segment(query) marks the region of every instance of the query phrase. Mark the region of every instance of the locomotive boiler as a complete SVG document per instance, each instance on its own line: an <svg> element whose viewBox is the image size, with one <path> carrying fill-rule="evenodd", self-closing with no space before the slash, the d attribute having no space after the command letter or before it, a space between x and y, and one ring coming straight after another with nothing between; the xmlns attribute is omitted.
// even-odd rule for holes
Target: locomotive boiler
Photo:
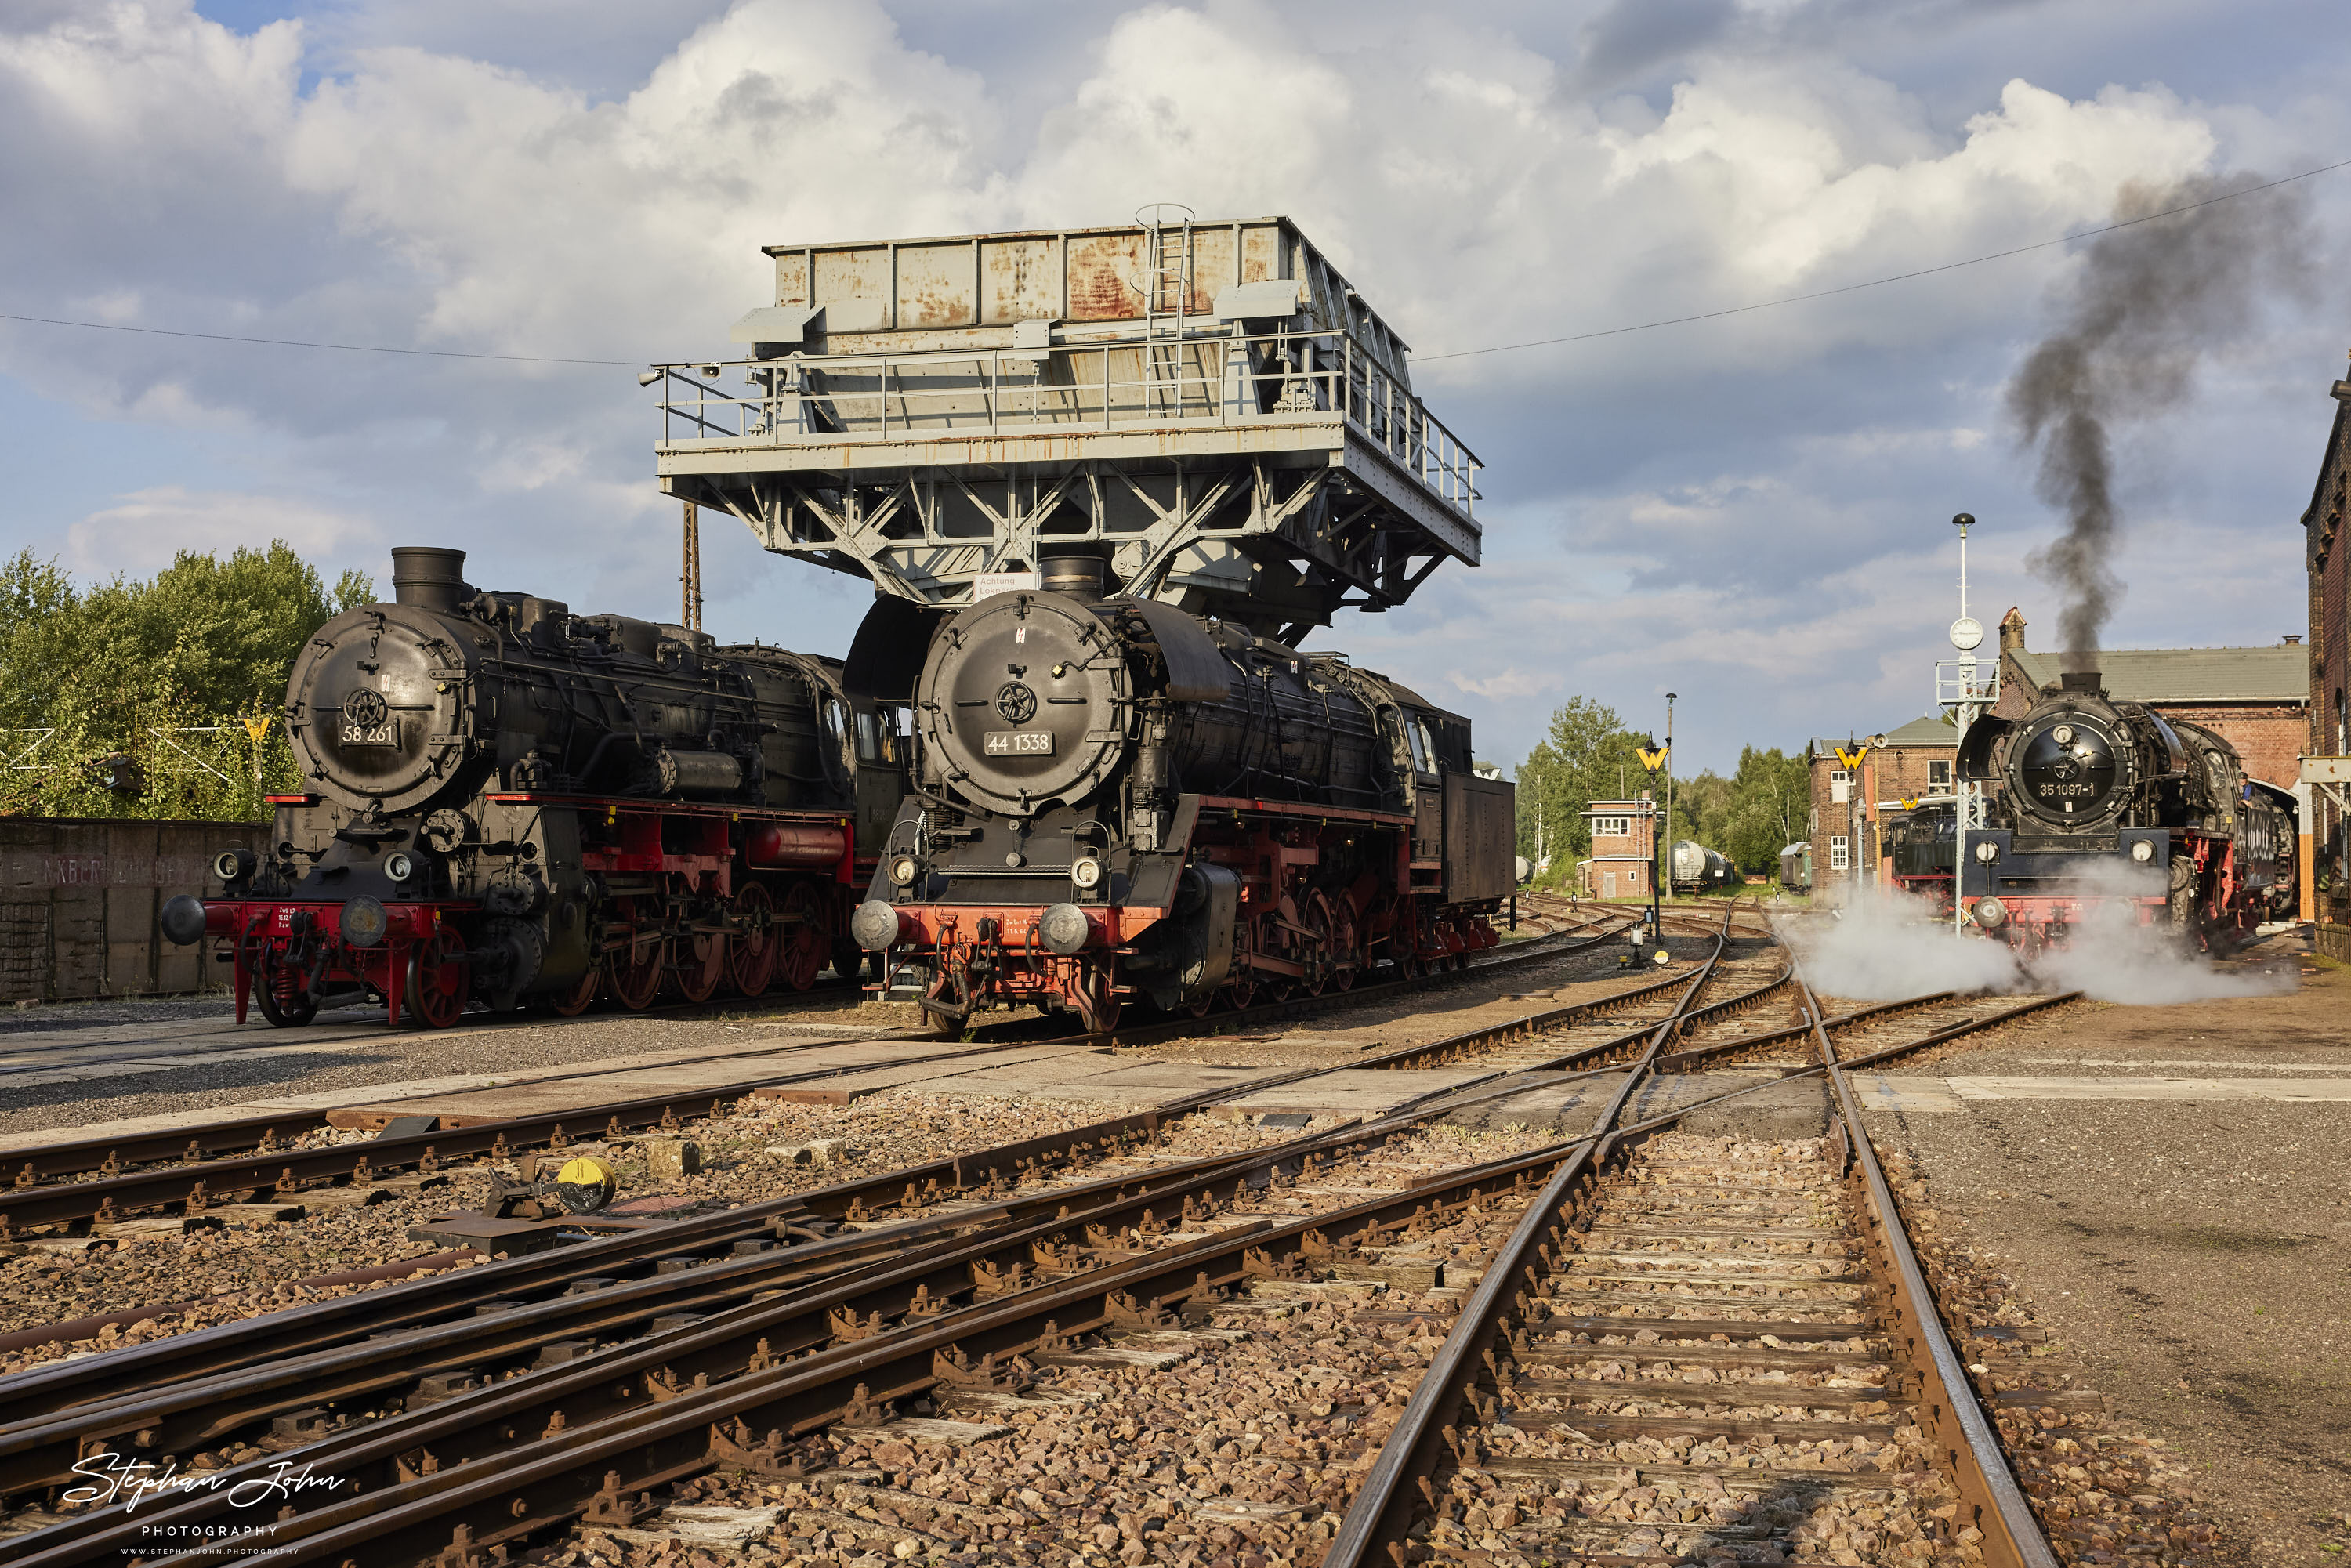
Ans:
<svg viewBox="0 0 2351 1568"><path fill-rule="evenodd" d="M1335 654L1311 654L1154 600L1109 595L1101 557L1074 551L1048 557L1042 588L998 594L943 620L933 634L913 693L920 779L901 811L853 929L857 940L914 984L937 1027L953 1030L977 1010L1021 1003L1075 1010L1091 1030L1111 1028L1125 998L1190 1011L1351 985L1366 968L1456 966L1499 939L1488 918L1513 888L1513 787L1474 774L1468 722Z"/></svg>
<svg viewBox="0 0 2351 1568"><path fill-rule="evenodd" d="M1960 777L1987 784L1987 826L1966 832L1959 872L1968 916L1978 927L2029 953L2064 941L2101 907L2122 910L2135 924L2159 927L2206 951L2224 951L2294 907L2296 819L2291 794L2247 777L2234 746L2208 728L2107 696L2095 674L2068 673L2061 687L2013 722L1988 715L1970 727L1958 750Z"/></svg>
<svg viewBox="0 0 2351 1568"><path fill-rule="evenodd" d="M305 790L269 798L277 810L275 852L226 852L216 863L223 896L174 899L162 913L165 935L181 943L212 939L233 969L241 1022L248 994L275 1025L304 1023L323 1005L381 999L392 1016L444 1028L475 998L503 1009L534 999L569 1014L602 995L630 1009L648 1007L665 986L686 999L811 983L828 961L852 969L857 953L841 940L848 911L904 788L892 716L843 693L838 663L760 646L720 646L705 633L611 615L576 615L550 598L477 590L463 581L464 551L407 547L393 551L395 600L345 612L319 629L294 661L283 716Z"/></svg>

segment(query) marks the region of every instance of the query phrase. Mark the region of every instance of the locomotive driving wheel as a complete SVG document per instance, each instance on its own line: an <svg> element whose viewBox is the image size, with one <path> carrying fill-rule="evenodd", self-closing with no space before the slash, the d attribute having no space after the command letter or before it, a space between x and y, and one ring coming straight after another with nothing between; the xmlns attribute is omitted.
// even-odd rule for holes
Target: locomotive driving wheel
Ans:
<svg viewBox="0 0 2351 1568"><path fill-rule="evenodd" d="M779 927L780 943L778 969L782 979L796 992L810 989L831 956L831 939L819 894L814 883L804 881L794 883L785 894Z"/></svg>
<svg viewBox="0 0 2351 1568"><path fill-rule="evenodd" d="M1326 899L1330 983L1332 988L1343 992L1352 988L1363 967L1360 939L1352 903L1344 896Z"/></svg>
<svg viewBox="0 0 2351 1568"><path fill-rule="evenodd" d="M724 932L691 929L679 933L671 944L669 975L672 985L681 998L691 1004L707 1001L727 972L729 942Z"/></svg>
<svg viewBox="0 0 2351 1568"><path fill-rule="evenodd" d="M553 994L548 1002L552 1010L561 1016L576 1016L585 1011L595 998L603 977L601 958L591 956L578 981L568 990Z"/></svg>
<svg viewBox="0 0 2351 1568"><path fill-rule="evenodd" d="M651 1006L659 991L666 958L666 943L658 927L632 927L624 946L608 954L602 966L607 996L627 1010L641 1011Z"/></svg>
<svg viewBox="0 0 2351 1568"><path fill-rule="evenodd" d="M266 1020L277 1028L298 1027L312 1020L318 1010L318 999L309 988L307 976L297 967L281 962L277 948L263 947L250 973L255 999Z"/></svg>
<svg viewBox="0 0 2351 1568"><path fill-rule="evenodd" d="M767 991L776 977L786 931L775 923L775 902L766 887L757 883L747 883L737 893L733 904L736 928L729 945L728 977L735 989L745 997L756 998Z"/></svg>
<svg viewBox="0 0 2351 1568"><path fill-rule="evenodd" d="M411 954L402 1009L429 1028L443 1029L454 1026L462 1015L470 984L465 942L453 927L440 927Z"/></svg>
<svg viewBox="0 0 2351 1568"><path fill-rule="evenodd" d="M1217 994L1233 1010L1245 1010L1254 1002L1256 992L1255 974L1249 962L1254 951L1253 925L1245 918L1235 921L1235 950L1226 981Z"/></svg>
<svg viewBox="0 0 2351 1568"><path fill-rule="evenodd" d="M1322 995L1331 975L1332 936L1329 900L1319 891L1311 895L1299 921L1312 935L1296 940L1291 952L1306 971L1298 987L1310 998Z"/></svg>

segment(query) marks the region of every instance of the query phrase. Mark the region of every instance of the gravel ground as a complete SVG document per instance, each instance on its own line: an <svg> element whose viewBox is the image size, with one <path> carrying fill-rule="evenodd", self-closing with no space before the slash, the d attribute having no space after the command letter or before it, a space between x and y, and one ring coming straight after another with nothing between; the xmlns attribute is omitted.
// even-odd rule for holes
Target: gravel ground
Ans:
<svg viewBox="0 0 2351 1568"><path fill-rule="evenodd" d="M1914 1155L1944 1218L2030 1299L2056 1354L2078 1360L2087 1384L2111 1398L2126 1447L2143 1437L2191 1469L2224 1532L2215 1561L2289 1568L2343 1562L2351 1540L2351 1421L2345 1414L2351 1364L2351 1204L2340 1173L2344 1117L2341 1104L1992 1100L1956 1113L1872 1113L1879 1145ZM1945 1055L1942 1071L2065 1076L2351 1076L2351 974L2326 967L2293 994L2146 1009L2083 1003L2006 1031L1995 1048Z"/></svg>
<svg viewBox="0 0 2351 1568"><path fill-rule="evenodd" d="M71 1354L159 1338L282 1307L380 1286L305 1289L299 1280L444 1251L442 1244L410 1240L406 1230L452 1208L479 1207L489 1186L487 1166L453 1173L448 1186L366 1207L319 1207L297 1222L239 1223L191 1235L127 1235L110 1249L63 1253L26 1243L0 1266L0 1332L119 1312L146 1304L200 1303L85 1341L37 1347L0 1358L0 1375ZM656 1181L647 1168L643 1138L573 1145L580 1152L601 1151L616 1168L622 1202L658 1195L692 1200L673 1212L683 1215L763 1200L862 1176L1127 1114L1146 1107L961 1100L897 1092L840 1108L760 1102L752 1109L685 1126L705 1161L698 1176ZM1298 1135L1210 1117L1191 1117L1176 1126L1154 1151L1155 1159L1186 1158ZM822 1167L769 1151L839 1139ZM352 1133L311 1141L355 1141Z"/></svg>

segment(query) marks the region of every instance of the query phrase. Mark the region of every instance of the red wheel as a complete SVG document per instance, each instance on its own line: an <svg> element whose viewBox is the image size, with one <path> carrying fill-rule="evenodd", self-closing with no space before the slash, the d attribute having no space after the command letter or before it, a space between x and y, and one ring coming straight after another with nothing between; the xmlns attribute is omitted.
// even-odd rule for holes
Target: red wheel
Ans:
<svg viewBox="0 0 2351 1568"><path fill-rule="evenodd" d="M596 998L602 977L602 964L600 957L592 956L579 979L569 990L553 994L549 1004L553 1011L561 1016L576 1016L585 1011Z"/></svg>
<svg viewBox="0 0 2351 1568"><path fill-rule="evenodd" d="M276 1028L299 1027L312 1020L318 1009L318 1000L309 991L307 976L297 967L277 962L278 948L263 947L250 976L254 997L266 1020Z"/></svg>
<svg viewBox="0 0 2351 1568"><path fill-rule="evenodd" d="M463 1013L471 983L465 942L454 928L444 926L411 952L402 1012L429 1029L445 1029L455 1024Z"/></svg>
<svg viewBox="0 0 2351 1568"><path fill-rule="evenodd" d="M708 1001L727 972L730 943L724 932L688 930L678 934L669 946L669 980L675 992L689 1004Z"/></svg>
<svg viewBox="0 0 2351 1568"><path fill-rule="evenodd" d="M1353 905L1347 899L1341 897L1328 900L1329 927L1331 935L1331 986L1342 992L1352 988L1363 967L1363 958Z"/></svg>
<svg viewBox="0 0 2351 1568"><path fill-rule="evenodd" d="M1326 988L1331 975L1332 937L1328 900L1319 892L1311 895L1299 921L1312 936L1301 939L1294 935L1290 956L1303 966L1306 974L1298 984L1307 996L1321 996Z"/></svg>
<svg viewBox="0 0 2351 1568"><path fill-rule="evenodd" d="M767 990L775 978L785 933L774 921L774 899L764 885L749 882L737 892L733 906L737 927L730 941L729 979L735 989L744 996L756 998Z"/></svg>
<svg viewBox="0 0 2351 1568"><path fill-rule="evenodd" d="M652 1005L659 990L666 960L666 944L658 928L636 927L631 930L628 945L607 954L602 967L605 995L627 1010L641 1011Z"/></svg>
<svg viewBox="0 0 2351 1568"><path fill-rule="evenodd" d="M817 885L804 881L794 883L784 896L779 924L781 936L778 968L780 977L796 991L808 991L831 958L831 936Z"/></svg>
<svg viewBox="0 0 2351 1568"><path fill-rule="evenodd" d="M1122 1007L1113 989L1113 980L1109 962L1105 961L1098 965L1089 964L1081 970L1075 1000L1082 1026L1091 1034L1104 1034L1115 1028Z"/></svg>

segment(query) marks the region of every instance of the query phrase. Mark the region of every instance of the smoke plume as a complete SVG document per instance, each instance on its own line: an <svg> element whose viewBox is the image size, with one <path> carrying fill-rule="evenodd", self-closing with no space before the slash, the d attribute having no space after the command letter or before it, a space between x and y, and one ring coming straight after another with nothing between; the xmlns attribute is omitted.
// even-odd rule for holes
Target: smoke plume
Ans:
<svg viewBox="0 0 2351 1568"><path fill-rule="evenodd" d="M2229 201L2211 200L2262 183L2258 173L2240 172L2218 177L2199 175L2169 186L2125 185L2117 202L2116 222L2168 214L2099 235L2090 243L2064 302L2064 324L2033 350L2007 386L2007 402L2026 446L2039 449L2036 494L2066 516L2066 532L2028 563L2063 593L2059 642L2066 669L2095 670L2104 628L2125 591L2112 566L2120 527L2111 432L2117 423L2148 418L2187 397L2202 355L2246 328L2264 288L2282 285L2298 293L2312 275L2304 202L2298 187L2271 190Z"/></svg>

